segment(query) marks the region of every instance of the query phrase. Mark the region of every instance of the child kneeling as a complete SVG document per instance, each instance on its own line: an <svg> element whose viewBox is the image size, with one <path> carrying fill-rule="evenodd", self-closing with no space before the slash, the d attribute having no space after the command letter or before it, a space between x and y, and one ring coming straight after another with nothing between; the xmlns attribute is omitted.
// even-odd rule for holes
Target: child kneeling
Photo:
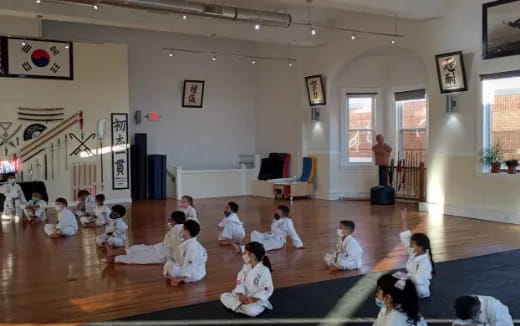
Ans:
<svg viewBox="0 0 520 326"><path fill-rule="evenodd" d="M225 307L235 312L254 317L262 313L266 308L271 310L273 308L271 304L268 300L274 291L271 273L272 268L269 259L265 255L265 250L262 244L257 242L250 242L245 247L245 251L243 255L244 264L237 277L235 289L230 293L224 293L220 295L220 300Z"/></svg>
<svg viewBox="0 0 520 326"><path fill-rule="evenodd" d="M352 270L361 268L362 264L362 258L363 250L358 241L352 235L355 229L355 222L343 220L339 224L337 231L338 241L335 252L328 253L324 256L324 260L327 266L328 266L332 269L339 270Z"/></svg>
<svg viewBox="0 0 520 326"><path fill-rule="evenodd" d="M105 232L102 234L96 237L96 242L99 246L103 247L107 245L111 246L116 248L124 246L126 241L126 231L128 228L127 224L124 222L123 218L126 213L126 209L121 205L114 205L109 216L109 221L105 228Z"/></svg>

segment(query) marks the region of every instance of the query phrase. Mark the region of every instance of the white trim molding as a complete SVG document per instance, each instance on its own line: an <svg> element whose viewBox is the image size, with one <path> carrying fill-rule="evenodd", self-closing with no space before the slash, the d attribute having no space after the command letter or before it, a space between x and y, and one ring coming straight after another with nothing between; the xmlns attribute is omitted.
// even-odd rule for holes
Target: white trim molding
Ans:
<svg viewBox="0 0 520 326"><path fill-rule="evenodd" d="M425 212L436 214L443 214L489 221L513 224L520 224L520 214L515 212L509 212L498 210L479 208L456 205L450 205L434 203L423 202L419 204L419 210Z"/></svg>

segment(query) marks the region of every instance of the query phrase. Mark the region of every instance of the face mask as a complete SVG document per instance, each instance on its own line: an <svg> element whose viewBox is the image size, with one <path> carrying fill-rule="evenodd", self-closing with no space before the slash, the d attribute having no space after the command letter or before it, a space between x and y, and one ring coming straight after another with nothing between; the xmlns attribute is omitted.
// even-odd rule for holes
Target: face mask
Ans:
<svg viewBox="0 0 520 326"><path fill-rule="evenodd" d="M12 185L13 184L15 183L15 179L8 179L8 183Z"/></svg>
<svg viewBox="0 0 520 326"><path fill-rule="evenodd" d="M379 308L381 309L382 308L386 306L384 300L382 300L376 297L375 300L375 305Z"/></svg>
<svg viewBox="0 0 520 326"><path fill-rule="evenodd" d="M409 249L409 254L412 255L416 255L417 253L415 249L411 247Z"/></svg>
<svg viewBox="0 0 520 326"><path fill-rule="evenodd" d="M245 264L249 264L250 263L250 259L249 255L245 254L242 256L242 257Z"/></svg>
<svg viewBox="0 0 520 326"><path fill-rule="evenodd" d="M224 213L225 216L228 217L232 214L231 213L229 210L225 210Z"/></svg>
<svg viewBox="0 0 520 326"><path fill-rule="evenodd" d="M32 197L32 201L34 202L38 202L40 199L37 197Z"/></svg>
<svg viewBox="0 0 520 326"><path fill-rule="evenodd" d="M343 235L343 230L339 228L337 230L337 235L338 237L342 237Z"/></svg>
<svg viewBox="0 0 520 326"><path fill-rule="evenodd" d="M280 219L280 215L277 213L275 213L273 217L274 217L275 220L279 220Z"/></svg>
<svg viewBox="0 0 520 326"><path fill-rule="evenodd" d="M109 217L112 219L116 219L120 217L117 213L111 212L113 213L110 213Z"/></svg>
<svg viewBox="0 0 520 326"><path fill-rule="evenodd" d="M61 212L62 211L64 207L60 204L57 204L55 207L58 212Z"/></svg>

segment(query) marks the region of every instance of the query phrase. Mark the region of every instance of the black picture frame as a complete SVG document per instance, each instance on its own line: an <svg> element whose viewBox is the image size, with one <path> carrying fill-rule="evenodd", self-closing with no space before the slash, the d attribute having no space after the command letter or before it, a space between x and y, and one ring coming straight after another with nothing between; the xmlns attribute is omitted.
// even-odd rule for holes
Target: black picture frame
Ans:
<svg viewBox="0 0 520 326"><path fill-rule="evenodd" d="M520 0L500 0L491 2L484 3L482 7L482 55L483 59L489 59L502 57L516 55L520 55L520 38L517 40L513 40L509 43L504 44L510 47L510 48L503 49L499 47L495 49L490 47L489 22L489 11L496 7L508 4L514 3L518 3L518 8L520 8ZM511 23L518 24L519 32L520 34L520 14L515 22L508 22ZM503 22L506 26L509 23Z"/></svg>
<svg viewBox="0 0 520 326"><path fill-rule="evenodd" d="M182 95L183 93L182 102L182 107L185 108L202 108L203 106L204 95L205 81L201 80L184 80L183 86L183 90ZM187 85L191 83L192 84L198 84L200 85L202 90L200 93L200 104L192 104L186 103L186 99L187 95L186 92L188 88Z"/></svg>
<svg viewBox="0 0 520 326"><path fill-rule="evenodd" d="M5 37L0 37L0 77L6 77L7 73L7 38Z"/></svg>
<svg viewBox="0 0 520 326"><path fill-rule="evenodd" d="M451 93L467 91L468 87L466 74L464 62L463 51L455 51L457 52L452 52L435 55L435 61L440 91L443 94L447 94ZM439 59L451 57L453 56L457 56L461 71L462 79L462 83L461 87L454 88L448 89L444 87L443 80L441 73L441 68L439 64Z"/></svg>
<svg viewBox="0 0 520 326"><path fill-rule="evenodd" d="M326 105L326 96L323 81L322 74L317 74L319 75L306 76L305 79L306 86L309 104L311 106L315 106ZM312 80L319 80L319 86L318 84L319 92L321 92L321 100L317 101L313 101L312 97L311 90L309 87L309 81Z"/></svg>
<svg viewBox="0 0 520 326"><path fill-rule="evenodd" d="M112 160L111 164L112 176L112 190L126 190L130 189L130 177L129 173L130 169L129 170L130 161L129 150L130 152L129 145L129 126L128 113L111 113L111 145L112 149L111 152ZM126 187L116 187L115 177L116 173L114 166L115 153L113 149L115 145L114 130L114 116L125 116L126 126L126 137L127 145L125 149L126 153Z"/></svg>
<svg viewBox="0 0 520 326"><path fill-rule="evenodd" d="M1 37L0 39L2 52L0 55L2 55L2 61L6 65L2 64L2 69L5 70L3 74L0 70L0 77L15 78L45 79L58 80L74 80L74 64L73 60L74 56L73 53L74 51L73 42L57 40L49 39L28 38L10 37ZM8 56L9 47L8 46L9 40L19 40L20 42L27 41L49 42L65 44L69 46L68 50L69 56L69 70L70 74L66 77L44 76L40 76L21 74L13 74L9 72L9 54Z"/></svg>

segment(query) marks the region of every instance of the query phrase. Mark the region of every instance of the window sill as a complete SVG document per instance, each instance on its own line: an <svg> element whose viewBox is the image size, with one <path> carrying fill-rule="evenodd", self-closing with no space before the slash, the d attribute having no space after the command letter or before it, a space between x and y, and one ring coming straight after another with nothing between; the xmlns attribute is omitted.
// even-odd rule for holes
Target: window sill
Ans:
<svg viewBox="0 0 520 326"><path fill-rule="evenodd" d="M492 176L499 177L520 176L520 171L516 171L518 172L515 174L510 174L506 172L508 171L503 171L499 173L484 172L480 171L476 173L479 176Z"/></svg>
<svg viewBox="0 0 520 326"><path fill-rule="evenodd" d="M368 164L358 164L352 163L354 164L345 164L341 166L342 169L347 170L375 170L379 169L374 165L370 163Z"/></svg>

